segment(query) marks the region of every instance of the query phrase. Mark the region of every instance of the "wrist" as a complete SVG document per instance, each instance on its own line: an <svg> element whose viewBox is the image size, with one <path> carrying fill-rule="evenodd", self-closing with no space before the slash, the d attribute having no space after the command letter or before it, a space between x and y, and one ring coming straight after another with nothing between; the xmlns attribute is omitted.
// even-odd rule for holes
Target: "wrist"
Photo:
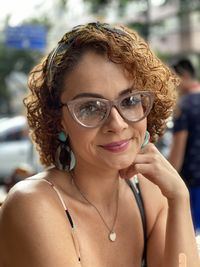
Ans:
<svg viewBox="0 0 200 267"><path fill-rule="evenodd" d="M170 198L168 198L168 206L171 207L169 206L179 205L183 207L184 207L184 206L189 204L190 206L190 197L189 192L187 188L183 189L185 190L179 190L174 197Z"/></svg>

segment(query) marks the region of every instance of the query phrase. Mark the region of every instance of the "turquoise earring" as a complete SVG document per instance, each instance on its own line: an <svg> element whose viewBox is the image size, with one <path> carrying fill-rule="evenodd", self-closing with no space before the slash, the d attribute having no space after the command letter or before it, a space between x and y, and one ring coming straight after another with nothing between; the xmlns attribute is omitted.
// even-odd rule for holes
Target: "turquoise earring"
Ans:
<svg viewBox="0 0 200 267"><path fill-rule="evenodd" d="M58 137L59 141L64 142L65 142L67 138L64 132L65 131L61 131L58 135Z"/></svg>
<svg viewBox="0 0 200 267"><path fill-rule="evenodd" d="M148 131L146 131L143 143L141 147L142 148L146 147L144 146L147 145L149 143L150 135Z"/></svg>

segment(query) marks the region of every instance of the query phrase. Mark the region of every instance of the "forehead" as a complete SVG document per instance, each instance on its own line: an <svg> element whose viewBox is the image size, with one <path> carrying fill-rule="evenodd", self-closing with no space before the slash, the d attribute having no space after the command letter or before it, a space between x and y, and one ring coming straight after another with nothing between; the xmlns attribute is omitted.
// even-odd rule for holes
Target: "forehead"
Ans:
<svg viewBox="0 0 200 267"><path fill-rule="evenodd" d="M132 80L128 74L125 70L122 65L111 62L105 55L101 55L94 52L88 52L83 55L80 61L72 71L66 76L65 81L64 89L63 93L61 97L64 100L72 99L77 95L83 93L96 93L101 95L107 98L114 98L118 96L120 92L129 88L132 87Z"/></svg>

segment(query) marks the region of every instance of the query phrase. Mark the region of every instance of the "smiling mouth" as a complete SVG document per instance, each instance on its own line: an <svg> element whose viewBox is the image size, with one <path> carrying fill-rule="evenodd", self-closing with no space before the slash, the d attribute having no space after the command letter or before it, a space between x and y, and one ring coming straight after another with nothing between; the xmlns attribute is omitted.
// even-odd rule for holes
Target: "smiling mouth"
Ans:
<svg viewBox="0 0 200 267"><path fill-rule="evenodd" d="M128 147L131 139L127 139L129 140L124 140L116 142L113 142L105 145L101 145L102 148L109 151L114 152L120 152L125 151Z"/></svg>

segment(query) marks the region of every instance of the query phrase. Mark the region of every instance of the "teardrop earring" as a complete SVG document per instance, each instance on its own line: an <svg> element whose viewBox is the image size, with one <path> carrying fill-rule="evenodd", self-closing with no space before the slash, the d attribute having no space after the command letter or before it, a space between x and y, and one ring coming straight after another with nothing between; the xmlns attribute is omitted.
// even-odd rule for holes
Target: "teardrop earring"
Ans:
<svg viewBox="0 0 200 267"><path fill-rule="evenodd" d="M61 131L58 135L58 139L60 142L60 143L56 151L55 158L56 163L56 167L61 170L71 170L74 168L75 164L75 158L73 153L70 147L69 142L69 137L63 132L65 131Z"/></svg>
<svg viewBox="0 0 200 267"><path fill-rule="evenodd" d="M147 145L149 143L150 135L148 131L146 131L143 143L141 147L142 148L146 147L144 146Z"/></svg>

